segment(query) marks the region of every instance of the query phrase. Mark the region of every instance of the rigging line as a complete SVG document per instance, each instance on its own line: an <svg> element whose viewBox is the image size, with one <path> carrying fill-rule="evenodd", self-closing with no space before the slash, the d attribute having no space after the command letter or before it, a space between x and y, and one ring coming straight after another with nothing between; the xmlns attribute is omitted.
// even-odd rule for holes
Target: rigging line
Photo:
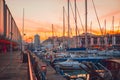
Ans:
<svg viewBox="0 0 120 80"><path fill-rule="evenodd" d="M104 31L104 35L106 35L106 31L107 33L106 28L106 19L104 20L104 24L105 30Z"/></svg>
<svg viewBox="0 0 120 80"><path fill-rule="evenodd" d="M64 7L65 20L66 22L68 20L68 16L66 11ZM65 23L65 27L66 25L68 23ZM65 34L67 33L66 31Z"/></svg>
<svg viewBox="0 0 120 80"><path fill-rule="evenodd" d="M70 3L70 7L72 11L73 17L73 18L75 21L75 17L74 13L71 2Z"/></svg>
<svg viewBox="0 0 120 80"><path fill-rule="evenodd" d="M75 21L75 26L77 26L77 21L76 23L75 18L74 12L70 1L70 5L72 12L74 21ZM78 30L77 31L78 33Z"/></svg>
<svg viewBox="0 0 120 80"><path fill-rule="evenodd" d="M84 28L81 17L80 18L80 14L78 8L79 7L75 7L77 8L77 11L79 18L83 31L84 33Z"/></svg>
<svg viewBox="0 0 120 80"><path fill-rule="evenodd" d="M68 20L67 13L64 7L64 12L66 20L64 21Z"/></svg>
<svg viewBox="0 0 120 80"><path fill-rule="evenodd" d="M92 1L94 9L97 19L99 26L102 36L103 36L103 32L101 26L97 13L94 2L93 0Z"/></svg>
<svg viewBox="0 0 120 80"><path fill-rule="evenodd" d="M55 0L58 1L59 4L61 4L61 0Z"/></svg>
<svg viewBox="0 0 120 80"><path fill-rule="evenodd" d="M73 36L72 28L70 28L71 36Z"/></svg>

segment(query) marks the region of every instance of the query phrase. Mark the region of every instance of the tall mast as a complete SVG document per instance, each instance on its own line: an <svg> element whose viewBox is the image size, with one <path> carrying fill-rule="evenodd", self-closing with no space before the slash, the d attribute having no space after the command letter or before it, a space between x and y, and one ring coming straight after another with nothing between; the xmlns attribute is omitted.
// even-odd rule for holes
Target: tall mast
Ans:
<svg viewBox="0 0 120 80"><path fill-rule="evenodd" d="M77 44L78 44L77 33L78 29L77 31L77 9L76 0L75 1L75 18L76 30L75 29L76 34L76 49L78 45Z"/></svg>
<svg viewBox="0 0 120 80"><path fill-rule="evenodd" d="M106 20L104 20L105 31L104 35L106 35Z"/></svg>
<svg viewBox="0 0 120 80"><path fill-rule="evenodd" d="M90 39L91 43L90 41L91 45L90 43L90 49L92 45L92 22L91 20L90 27Z"/></svg>
<svg viewBox="0 0 120 80"><path fill-rule="evenodd" d="M108 40L109 41L107 37L106 26L106 18L104 21L105 32L104 33L104 37L106 49L107 49L108 44Z"/></svg>
<svg viewBox="0 0 120 80"><path fill-rule="evenodd" d="M112 45L115 45L116 40L115 42L114 30L114 17L113 15L112 22L112 33L113 31L112 38Z"/></svg>
<svg viewBox="0 0 120 80"><path fill-rule="evenodd" d="M112 18L112 31L114 35L114 15Z"/></svg>
<svg viewBox="0 0 120 80"><path fill-rule="evenodd" d="M65 15L64 12L65 14L65 9L63 5L63 38L65 35Z"/></svg>
<svg viewBox="0 0 120 80"><path fill-rule="evenodd" d="M92 33L92 22L91 20L90 27L90 33Z"/></svg>
<svg viewBox="0 0 120 80"><path fill-rule="evenodd" d="M52 38L53 50L54 48L54 34L53 23L52 25Z"/></svg>
<svg viewBox="0 0 120 80"><path fill-rule="evenodd" d="M52 25L52 37L54 37L54 33L53 24Z"/></svg>
<svg viewBox="0 0 120 80"><path fill-rule="evenodd" d="M65 36L65 9L63 5L63 40L62 38L63 42L63 48L65 48L64 40Z"/></svg>
<svg viewBox="0 0 120 80"><path fill-rule="evenodd" d="M87 0L85 0L85 44L86 50L88 46L87 37Z"/></svg>
<svg viewBox="0 0 120 80"><path fill-rule="evenodd" d="M70 34L70 30L69 32L70 28L70 21L69 8L70 0L68 0L68 49L70 46L69 47L70 40L69 42Z"/></svg>

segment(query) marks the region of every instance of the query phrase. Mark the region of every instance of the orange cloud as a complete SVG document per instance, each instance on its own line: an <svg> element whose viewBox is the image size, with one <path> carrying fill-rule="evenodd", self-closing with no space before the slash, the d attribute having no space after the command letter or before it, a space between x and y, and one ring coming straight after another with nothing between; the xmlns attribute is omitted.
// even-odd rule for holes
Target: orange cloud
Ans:
<svg viewBox="0 0 120 80"><path fill-rule="evenodd" d="M30 37L36 35L34 34L39 34L41 36L41 40L44 40L52 35L52 23L50 23L38 21L27 19L25 19L24 24L24 33L27 35L24 35L28 37L26 37L25 37L25 41L26 39L27 38L30 36ZM61 32L62 34L62 26L61 26L57 24L53 24L54 29L54 33L57 37L59 32L60 33ZM20 19L17 20L18 22L19 29L22 33L22 23ZM46 38L45 36L46 33Z"/></svg>
<svg viewBox="0 0 120 80"><path fill-rule="evenodd" d="M42 41L46 39L51 36L52 36L52 23L37 21L32 20L28 19L25 19L25 20L24 24L25 22L24 27L24 33L26 34L24 38L24 41L25 39L28 43L29 42L32 40L28 38L31 37L33 38L31 39L34 39L34 35L37 34L41 35L40 36L40 38ZM54 24L53 23L54 32L54 36L62 36L62 33L63 29L62 25ZM99 28L98 28L94 30L92 30L92 33L99 35L101 34ZM75 30L72 30L72 32L70 34L72 33L73 37L75 34ZM19 26L23 25L22 24L22 23L19 19L18 25L19 23ZM65 34L67 37L67 25L66 28ZM22 28L21 30L22 27L19 27L20 31L22 31ZM90 30L88 27L88 32L90 32ZM112 32L108 31L106 32L110 32L110 33ZM115 28L117 28L116 26ZM80 30L82 30L81 28ZM80 32L81 34L81 31Z"/></svg>

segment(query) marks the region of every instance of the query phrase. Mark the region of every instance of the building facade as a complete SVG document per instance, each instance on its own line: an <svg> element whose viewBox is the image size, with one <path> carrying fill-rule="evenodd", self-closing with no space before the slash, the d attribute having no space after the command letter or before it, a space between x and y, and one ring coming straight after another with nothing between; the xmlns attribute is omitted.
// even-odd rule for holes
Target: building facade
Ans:
<svg viewBox="0 0 120 80"><path fill-rule="evenodd" d="M37 33L34 37L34 46L35 50L40 50L40 37Z"/></svg>

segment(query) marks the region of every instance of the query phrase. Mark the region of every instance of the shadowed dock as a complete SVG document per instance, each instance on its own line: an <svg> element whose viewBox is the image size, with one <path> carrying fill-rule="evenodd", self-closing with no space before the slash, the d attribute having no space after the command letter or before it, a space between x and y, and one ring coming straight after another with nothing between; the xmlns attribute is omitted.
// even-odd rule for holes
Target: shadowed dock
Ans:
<svg viewBox="0 0 120 80"><path fill-rule="evenodd" d="M0 80L28 80L28 64L26 63L22 63L22 61L21 57L20 52L13 52L12 54L8 53L4 54L6 53L0 53Z"/></svg>

